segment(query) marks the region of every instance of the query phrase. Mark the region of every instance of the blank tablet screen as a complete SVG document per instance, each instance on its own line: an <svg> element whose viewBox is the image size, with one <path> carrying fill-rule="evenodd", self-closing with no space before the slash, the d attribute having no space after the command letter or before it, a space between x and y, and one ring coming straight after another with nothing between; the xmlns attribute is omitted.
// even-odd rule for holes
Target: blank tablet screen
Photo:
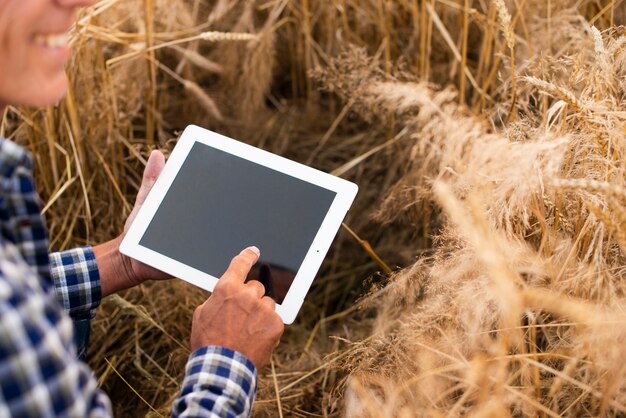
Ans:
<svg viewBox="0 0 626 418"><path fill-rule="evenodd" d="M261 257L248 278L258 279L265 285L267 294L273 297L277 303L282 303L337 193L197 142L196 141L140 241L140 245L146 247L215 277L221 276L234 256L248 246L255 245L261 250Z"/></svg>

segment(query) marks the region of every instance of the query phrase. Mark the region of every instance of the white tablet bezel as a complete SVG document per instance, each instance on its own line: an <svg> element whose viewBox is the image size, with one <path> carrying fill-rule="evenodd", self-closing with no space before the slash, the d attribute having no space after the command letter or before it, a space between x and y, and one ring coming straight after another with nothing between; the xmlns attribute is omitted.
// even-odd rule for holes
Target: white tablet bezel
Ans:
<svg viewBox="0 0 626 418"><path fill-rule="evenodd" d="M167 162L120 246L122 253L206 290L212 292L219 279L141 245L139 243L195 142L201 143L318 186L335 192L336 196L313 241L282 304L276 304L276 311L286 324L291 324L294 320L335 236L359 189L356 184L216 133L190 124L184 131Z"/></svg>

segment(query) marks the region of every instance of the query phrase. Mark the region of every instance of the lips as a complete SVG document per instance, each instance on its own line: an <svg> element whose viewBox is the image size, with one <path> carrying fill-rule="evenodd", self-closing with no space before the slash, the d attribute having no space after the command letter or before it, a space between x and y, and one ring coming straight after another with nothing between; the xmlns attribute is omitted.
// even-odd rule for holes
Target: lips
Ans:
<svg viewBox="0 0 626 418"><path fill-rule="evenodd" d="M55 49L62 48L67 46L69 41L69 35L66 33L62 33L58 34L54 34L36 35L34 39L35 44L46 48Z"/></svg>

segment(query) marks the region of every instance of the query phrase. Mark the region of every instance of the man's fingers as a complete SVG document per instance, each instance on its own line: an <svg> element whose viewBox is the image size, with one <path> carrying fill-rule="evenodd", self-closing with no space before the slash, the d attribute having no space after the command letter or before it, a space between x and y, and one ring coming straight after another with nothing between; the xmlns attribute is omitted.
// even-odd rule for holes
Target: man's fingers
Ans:
<svg viewBox="0 0 626 418"><path fill-rule="evenodd" d="M144 170L142 181L134 206L126 221L124 228L124 232L127 231L137 215L147 196L160 174L165 164L165 157L160 151L154 150L151 154Z"/></svg>
<svg viewBox="0 0 626 418"><path fill-rule="evenodd" d="M143 204L149 192L159 176L165 164L165 157L160 151L154 150L150 155L143 174L142 183L139 190L135 204L137 207Z"/></svg>
<svg viewBox="0 0 626 418"><path fill-rule="evenodd" d="M265 305L266 305L273 310L275 310L276 302L272 298L268 296L264 296L261 300L261 303Z"/></svg>
<svg viewBox="0 0 626 418"><path fill-rule="evenodd" d="M219 281L232 280L243 283L251 269L258 260L260 255L260 252L258 248L253 246L245 249L231 261L230 265Z"/></svg>
<svg viewBox="0 0 626 418"><path fill-rule="evenodd" d="M263 297L265 293L265 289L264 285L260 282L256 280L249 280L245 285L246 287L251 289L260 300Z"/></svg>

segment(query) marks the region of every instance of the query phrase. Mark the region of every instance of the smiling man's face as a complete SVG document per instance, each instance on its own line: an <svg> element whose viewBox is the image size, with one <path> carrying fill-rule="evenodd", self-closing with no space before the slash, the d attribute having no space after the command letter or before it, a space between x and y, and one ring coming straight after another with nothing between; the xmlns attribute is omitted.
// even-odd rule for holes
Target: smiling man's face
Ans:
<svg viewBox="0 0 626 418"><path fill-rule="evenodd" d="M7 105L43 106L53 104L63 97L67 89L67 79L65 73L65 65L71 53L68 43L68 33L73 22L76 8L93 5L97 0L0 0L0 109Z"/></svg>

